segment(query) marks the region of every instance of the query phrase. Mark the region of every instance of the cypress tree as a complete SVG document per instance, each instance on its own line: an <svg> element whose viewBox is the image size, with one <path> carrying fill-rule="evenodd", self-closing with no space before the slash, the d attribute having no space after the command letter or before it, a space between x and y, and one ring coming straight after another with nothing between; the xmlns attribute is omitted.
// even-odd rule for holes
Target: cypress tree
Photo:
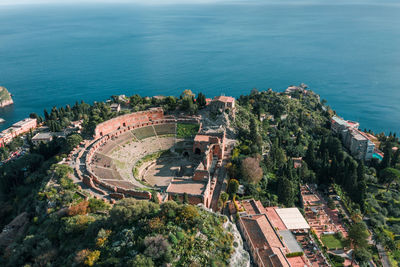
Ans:
<svg viewBox="0 0 400 267"><path fill-rule="evenodd" d="M307 163L308 165L311 169L315 169L315 162L316 160L314 148L314 143L312 142L311 141L306 152L306 155L304 159Z"/></svg>
<svg viewBox="0 0 400 267"><path fill-rule="evenodd" d="M391 143L386 143L385 145L384 152L384 156L380 165L380 169L384 169L389 167L391 166L392 156L392 147Z"/></svg>
<svg viewBox="0 0 400 267"><path fill-rule="evenodd" d="M292 182L288 179L285 177L279 177L278 184L278 195L279 201L285 205L285 206L290 207L294 205L294 186Z"/></svg>

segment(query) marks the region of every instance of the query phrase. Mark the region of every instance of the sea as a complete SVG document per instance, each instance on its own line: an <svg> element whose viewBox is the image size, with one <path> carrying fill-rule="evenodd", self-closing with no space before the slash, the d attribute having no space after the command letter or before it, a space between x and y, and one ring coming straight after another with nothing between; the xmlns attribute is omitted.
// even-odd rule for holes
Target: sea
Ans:
<svg viewBox="0 0 400 267"><path fill-rule="evenodd" d="M54 106L61 107L82 100L89 103L106 100L112 95L178 95L185 89L191 89L194 93L203 92L208 97L222 94L236 97L248 93L253 89L282 91L291 85L306 84L323 98L341 116L349 120L359 121L362 129L370 129L376 132L400 132L400 5L398 0L338 0L334 1L316 0L215 1L184 3L152 2L118 3L92 3L0 5L0 86L6 87L12 93L15 105L0 110L0 117L7 121L0 125L1 130L26 117L32 112L42 115L45 108L49 110Z"/></svg>

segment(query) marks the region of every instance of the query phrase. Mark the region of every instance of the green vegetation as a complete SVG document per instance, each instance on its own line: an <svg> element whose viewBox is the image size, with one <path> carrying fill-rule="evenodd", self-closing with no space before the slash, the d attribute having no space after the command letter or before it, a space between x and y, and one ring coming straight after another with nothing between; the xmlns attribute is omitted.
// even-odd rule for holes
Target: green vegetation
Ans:
<svg viewBox="0 0 400 267"><path fill-rule="evenodd" d="M340 256L332 254L328 253L330 254L328 254L330 259L335 267L339 267L344 266L343 264L345 260L345 259Z"/></svg>
<svg viewBox="0 0 400 267"><path fill-rule="evenodd" d="M286 256L288 258L302 256L304 255L304 252L294 252L292 253L287 253Z"/></svg>
<svg viewBox="0 0 400 267"><path fill-rule="evenodd" d="M195 95L189 90L185 90L179 98L173 96L161 97L143 97L137 94L122 100L117 96L111 96L112 101L120 104L125 108L119 112L121 113L111 112L110 107L111 103L95 102L92 106L82 101L80 103L76 102L73 106L68 105L59 108L53 107L50 112L44 109L44 118L35 113L30 114L30 117L37 118L39 123L43 122L49 127L51 131L58 132L70 125L71 121L83 120L83 134L88 137L92 136L96 125L119 115L134 112L145 110L154 107L162 107L167 113L179 110L191 115L196 114L198 110L205 107L205 95L200 92L195 102ZM191 132L189 127L188 131L183 130L182 135L183 138L190 136ZM198 101L199 104L194 103Z"/></svg>
<svg viewBox="0 0 400 267"><path fill-rule="evenodd" d="M288 95L271 91L261 91L253 90L250 95L242 96L238 100L236 117L234 126L238 132L239 142L232 154L232 160L227 166L229 178L237 179L245 188L244 198L254 198L260 200L265 205L284 205L288 207L300 204L299 193L299 186L303 183L317 184L322 194L332 188L340 196L346 209L350 213L352 221L344 219L345 224L349 226L360 220L364 213L368 216L377 239L381 243L390 251L396 252L400 246L397 236L400 236L400 227L396 219L400 216L398 209L400 202L398 191L399 187L400 149L395 152L391 151L393 146L400 147L396 134L387 135L381 134L377 136L386 155L380 164L375 158L366 167L364 162L356 160L344 150L341 140L330 131L330 119L334 112L320 100L317 95L310 91L306 93L295 92ZM356 257L359 262L366 262L372 255L376 260L377 254L373 247L361 245L356 242L350 246L356 247ZM344 240L331 236L323 238L326 247L343 247ZM292 158L303 158L302 164L295 169ZM336 208L332 200L328 202L330 209ZM258 173L258 167L262 170L261 179ZM341 217L345 217L343 211L339 210Z"/></svg>
<svg viewBox="0 0 400 267"><path fill-rule="evenodd" d="M217 216L197 207L189 205L180 205L172 201L167 202L160 205L149 201L139 201L132 199L121 200L112 207L101 200L84 198L82 193L76 194L79 190L67 176L73 171L69 167L55 164L51 167L48 176L51 182L40 191L33 200L34 207L33 218L26 233L9 247L14 253L8 253L6 249L1 252L0 265L9 266L35 265L44 263L54 266L94 266L159 266L170 263L174 266L186 266L191 264L198 266L227 266L233 249L233 238L231 234L222 228L225 218Z"/></svg>
<svg viewBox="0 0 400 267"><path fill-rule="evenodd" d="M11 99L11 95L10 94L6 88L0 86L0 102L2 101L6 101Z"/></svg>
<svg viewBox="0 0 400 267"><path fill-rule="evenodd" d="M8 144L2 147L0 147L0 161L2 161L6 159L10 156L10 154L14 152L23 145L23 139L20 137L16 137Z"/></svg>
<svg viewBox="0 0 400 267"><path fill-rule="evenodd" d="M250 95L242 96L238 99L236 119L233 125L238 132L239 143L232 153L232 160L227 166L229 176L238 180L245 188L245 197L252 197L259 200L265 205L274 205L283 204L289 207L299 203L298 192L299 185L304 182L316 183L317 172L304 161L301 168L294 169L292 157L306 157L308 146L318 146L324 136L330 136L331 132L327 128L330 118L329 108L323 109L318 96L310 91L307 95L298 92L291 94L290 98L285 94L274 92L272 90L259 92L254 89Z"/></svg>
<svg viewBox="0 0 400 267"><path fill-rule="evenodd" d="M178 123L177 125L176 134L177 138L193 138L197 133L199 129L199 125L198 124L194 124Z"/></svg>
<svg viewBox="0 0 400 267"><path fill-rule="evenodd" d="M322 234L321 239L324 245L325 246L329 249L340 249L344 247L342 240L341 240L334 234L331 234L327 235L323 235Z"/></svg>
<svg viewBox="0 0 400 267"><path fill-rule="evenodd" d="M65 138L58 138L47 144L32 147L30 153L17 160L7 163L0 167L0 224L1 228L22 212L28 212L30 220L26 231L8 248L0 252L0 265L17 266L27 264L34 266L44 265L63 266L77 265L122 266L158 266L169 263L173 266L226 266L232 250L232 236L222 229L223 218L215 216L196 207L169 202L160 205L152 202L124 199L112 207L100 200L91 199L79 190L69 178L72 169L56 163L83 140L79 134ZM394 134L377 134L381 149L385 155L381 162L375 159L367 163L356 160L346 152L339 137L334 135L330 129L330 119L334 112L311 91L304 93L298 91L290 94L253 90L250 95L242 96L237 100L235 121L231 125L238 133L238 143L232 152L231 162L226 165L229 178L227 194L221 194L219 205L224 208L229 198L255 198L265 205L300 206L299 187L303 183L317 184L322 195L337 194L351 218L337 205L339 213L349 231L348 240L336 235L323 235L322 240L326 248L351 247L355 252L355 259L363 266L372 258L375 262L379 261L377 249L366 242L369 234L362 219L366 221L373 233L373 242L384 245L393 264L400 261L400 178L400 148L399 138ZM83 135L91 136L96 125L118 115L110 111L109 104L103 103L88 104L81 102L72 107L54 108L42 118L35 114L30 115L42 121L54 131L62 130L74 120L83 119ZM178 113L194 114L206 104L204 94L196 96L189 90L185 90L180 97L149 98L135 95L122 102L118 97L113 97L113 102L120 102L126 112L142 110L161 105L167 113ZM191 138L197 133L199 125L178 123L177 128L177 138ZM135 177L142 163L159 158L163 151L143 157L133 169ZM21 145L19 139L0 151L3 158ZM333 255L328 255L335 266L341 266L344 262ZM244 195L238 195L239 184L244 185ZM300 158L302 162L294 168L294 158ZM328 205L330 209L336 208L333 201L329 200ZM187 194L182 201L188 203ZM317 244L325 249L318 239Z"/></svg>

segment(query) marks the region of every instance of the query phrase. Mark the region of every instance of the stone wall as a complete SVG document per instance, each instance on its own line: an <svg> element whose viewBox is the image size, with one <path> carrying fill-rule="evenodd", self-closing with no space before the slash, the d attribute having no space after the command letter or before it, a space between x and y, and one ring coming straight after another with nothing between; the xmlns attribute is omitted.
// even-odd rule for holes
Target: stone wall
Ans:
<svg viewBox="0 0 400 267"><path fill-rule="evenodd" d="M119 129L127 127L131 127L135 125L142 125L151 122L151 121L163 119L164 115L164 112L162 108L153 108L148 110L124 115L114 118L99 124L95 129L94 138L97 139L101 137L109 134L118 130Z"/></svg>

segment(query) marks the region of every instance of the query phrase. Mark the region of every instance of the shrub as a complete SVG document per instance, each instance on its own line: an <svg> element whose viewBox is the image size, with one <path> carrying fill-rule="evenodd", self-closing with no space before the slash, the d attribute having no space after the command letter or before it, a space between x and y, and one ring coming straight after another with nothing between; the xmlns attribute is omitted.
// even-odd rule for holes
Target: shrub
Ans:
<svg viewBox="0 0 400 267"><path fill-rule="evenodd" d="M345 260L345 259L337 255L332 254L328 254L330 259L335 263L343 264Z"/></svg>
<svg viewBox="0 0 400 267"><path fill-rule="evenodd" d="M304 254L304 252L294 252L286 254L287 259L288 258L293 257L303 256Z"/></svg>
<svg viewBox="0 0 400 267"><path fill-rule="evenodd" d="M179 240L183 240L185 238L185 234L181 231L178 231L176 234L176 235L178 239Z"/></svg>
<svg viewBox="0 0 400 267"><path fill-rule="evenodd" d="M83 201L75 205L70 207L67 212L67 213L69 216L82 215L86 214L88 209L89 203L88 201Z"/></svg>
<svg viewBox="0 0 400 267"><path fill-rule="evenodd" d="M99 199L92 198L90 199L89 200L89 206L90 212L95 213L95 212L107 209L111 206L105 202L104 201Z"/></svg>
<svg viewBox="0 0 400 267"><path fill-rule="evenodd" d="M96 250L92 251L94 252L89 252L89 253L86 258L84 262L85 265L89 266L93 266L98 259L99 259L100 255L100 251Z"/></svg>
<svg viewBox="0 0 400 267"><path fill-rule="evenodd" d="M170 233L169 236L169 240L173 245L177 245L178 244L178 240L176 236L174 234Z"/></svg>

